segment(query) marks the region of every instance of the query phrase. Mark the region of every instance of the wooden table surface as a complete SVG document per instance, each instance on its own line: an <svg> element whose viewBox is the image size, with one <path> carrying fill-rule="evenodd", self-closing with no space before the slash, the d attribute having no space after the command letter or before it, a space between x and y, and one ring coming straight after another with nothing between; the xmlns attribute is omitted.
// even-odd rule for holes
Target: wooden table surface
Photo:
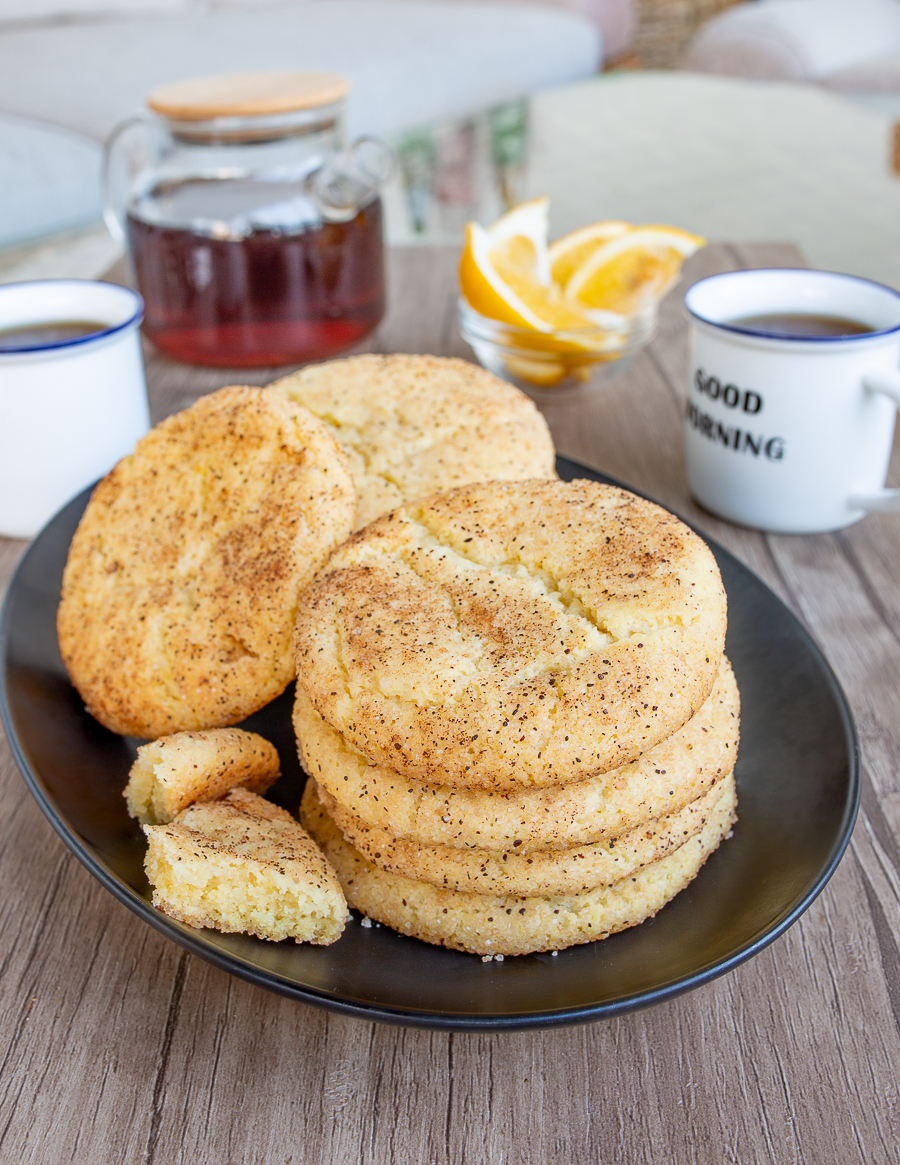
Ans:
<svg viewBox="0 0 900 1165"><path fill-rule="evenodd" d="M677 510L732 550L778 593L818 639L844 685L857 718L865 757L862 811L850 848L829 886L799 923L759 956L723 978L670 1002L613 1020L564 1029L503 1034L452 1033L396 1028L332 1014L266 993L194 958L146 926L100 887L58 840L24 786L4 740L0 745L0 1162L175 1165L542 1165L699 1163L869 1165L900 1160L900 538L900 522L874 516L836 535L768 536L728 526L695 508L685 491L681 415L687 359L686 332L677 291L665 303L658 337L624 374L585 402L556 402L545 410L560 452L606 471ZM456 334L454 252L412 249L391 254L392 308L371 349L470 355ZM231 380L266 383L275 370L236 374L194 369L150 355L147 368L154 420ZM786 245L712 246L691 260L685 279L739 267L803 265L799 252ZM0 540L0 582L4 585L25 543ZM892 480L900 482L900 456L895 453Z"/></svg>

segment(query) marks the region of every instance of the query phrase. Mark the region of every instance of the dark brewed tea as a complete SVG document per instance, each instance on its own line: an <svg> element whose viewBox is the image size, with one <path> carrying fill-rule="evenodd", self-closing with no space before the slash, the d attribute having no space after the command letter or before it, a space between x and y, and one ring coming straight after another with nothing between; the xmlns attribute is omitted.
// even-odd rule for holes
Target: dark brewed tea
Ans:
<svg viewBox="0 0 900 1165"><path fill-rule="evenodd" d="M35 323L0 329L0 352L49 347L76 339L80 339L106 330L111 326L107 323L97 321L75 320Z"/></svg>
<svg viewBox="0 0 900 1165"><path fill-rule="evenodd" d="M385 311L381 203L376 197L346 223L321 222L299 183L191 180L155 190L134 206L128 216L128 232L138 287L145 301L144 333L163 351L180 360L207 365L262 366L326 358L352 346L374 330ZM266 205L259 205L263 185Z"/></svg>
<svg viewBox="0 0 900 1165"><path fill-rule="evenodd" d="M742 317L727 321L732 325L775 337L819 339L856 336L875 332L875 328L850 318L827 315L799 313L769 313Z"/></svg>

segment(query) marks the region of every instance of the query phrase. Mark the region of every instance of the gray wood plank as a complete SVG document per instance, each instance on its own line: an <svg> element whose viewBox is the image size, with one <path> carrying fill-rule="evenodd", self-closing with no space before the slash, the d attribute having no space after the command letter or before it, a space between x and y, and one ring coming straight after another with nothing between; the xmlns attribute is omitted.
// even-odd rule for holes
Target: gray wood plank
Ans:
<svg viewBox="0 0 900 1165"><path fill-rule="evenodd" d="M179 951L120 906L68 855L25 791L5 744L0 744L0 1002L0 1162L255 1163L404 1165L627 1163L874 1163L896 1161L900 1116L895 1067L900 1057L900 739L900 591L896 579L900 531L888 518L871 518L841 535L778 539L728 526L693 506L685 490L680 442L687 340L675 293L663 306L657 340L624 374L581 403L553 402L545 411L560 450L619 477L681 512L750 563L806 620L838 669L861 723L867 770L865 810L848 860L804 919L768 950L721 980L657 1008L582 1028L494 1035L402 1030L332 1015L264 993ZM389 314L369 348L468 355L455 329L455 250L411 249L391 254ZM265 383L281 369L235 372L186 368L148 353L148 373L155 419L228 382ZM803 263L791 248L710 246L691 261L685 279L739 266ZM8 575L24 544L0 541L0 585Z"/></svg>

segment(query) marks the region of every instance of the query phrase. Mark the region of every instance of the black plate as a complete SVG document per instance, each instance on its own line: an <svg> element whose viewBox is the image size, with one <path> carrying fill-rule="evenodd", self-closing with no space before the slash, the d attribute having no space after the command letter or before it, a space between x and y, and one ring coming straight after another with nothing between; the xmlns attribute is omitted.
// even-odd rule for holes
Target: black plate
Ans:
<svg viewBox="0 0 900 1165"><path fill-rule="evenodd" d="M511 1029L568 1024L606 1017L655 1003L713 979L751 957L785 931L813 901L832 874L850 838L860 795L858 744L846 698L821 652L788 609L759 579L725 550L713 544L729 597L728 651L743 695L742 736L737 774L740 818L732 838L711 857L693 883L653 920L603 941L562 951L489 962L406 938L384 927L361 928L357 914L339 941L328 947L279 943L185 927L152 909L143 869L144 837L126 814L122 794L137 742L111 734L86 713L61 664L55 632L55 615L68 545L91 492L87 489L54 517L25 554L10 587L0 623L0 710L16 758L30 790L62 839L103 885L143 919L193 953L249 981L309 1003L371 1019L418 1026L465 1029ZM271 798L296 813L303 781L290 728L290 691L244 723L276 743L285 773L270 793ZM560 476L611 480L572 462L559 458Z"/></svg>

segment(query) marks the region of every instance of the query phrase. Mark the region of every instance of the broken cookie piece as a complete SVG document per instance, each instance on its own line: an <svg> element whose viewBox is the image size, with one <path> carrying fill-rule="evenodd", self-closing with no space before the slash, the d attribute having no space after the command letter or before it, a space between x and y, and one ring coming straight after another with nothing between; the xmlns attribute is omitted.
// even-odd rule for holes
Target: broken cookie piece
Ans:
<svg viewBox="0 0 900 1165"><path fill-rule="evenodd" d="M309 835L287 812L245 789L234 789L224 800L195 804L167 824L143 826L149 844L144 866L153 889L152 904L177 920L197 928L210 927L225 932L244 932L276 942L293 936L296 941L324 945L337 941L349 916L346 901L332 867Z"/></svg>
<svg viewBox="0 0 900 1165"><path fill-rule="evenodd" d="M270 743L257 734L234 728L221 728L201 731L185 731L161 738L139 748L124 792L129 814L145 825L169 823L179 813L197 801L216 800L239 786L258 793L264 793L280 775L278 754Z"/></svg>

